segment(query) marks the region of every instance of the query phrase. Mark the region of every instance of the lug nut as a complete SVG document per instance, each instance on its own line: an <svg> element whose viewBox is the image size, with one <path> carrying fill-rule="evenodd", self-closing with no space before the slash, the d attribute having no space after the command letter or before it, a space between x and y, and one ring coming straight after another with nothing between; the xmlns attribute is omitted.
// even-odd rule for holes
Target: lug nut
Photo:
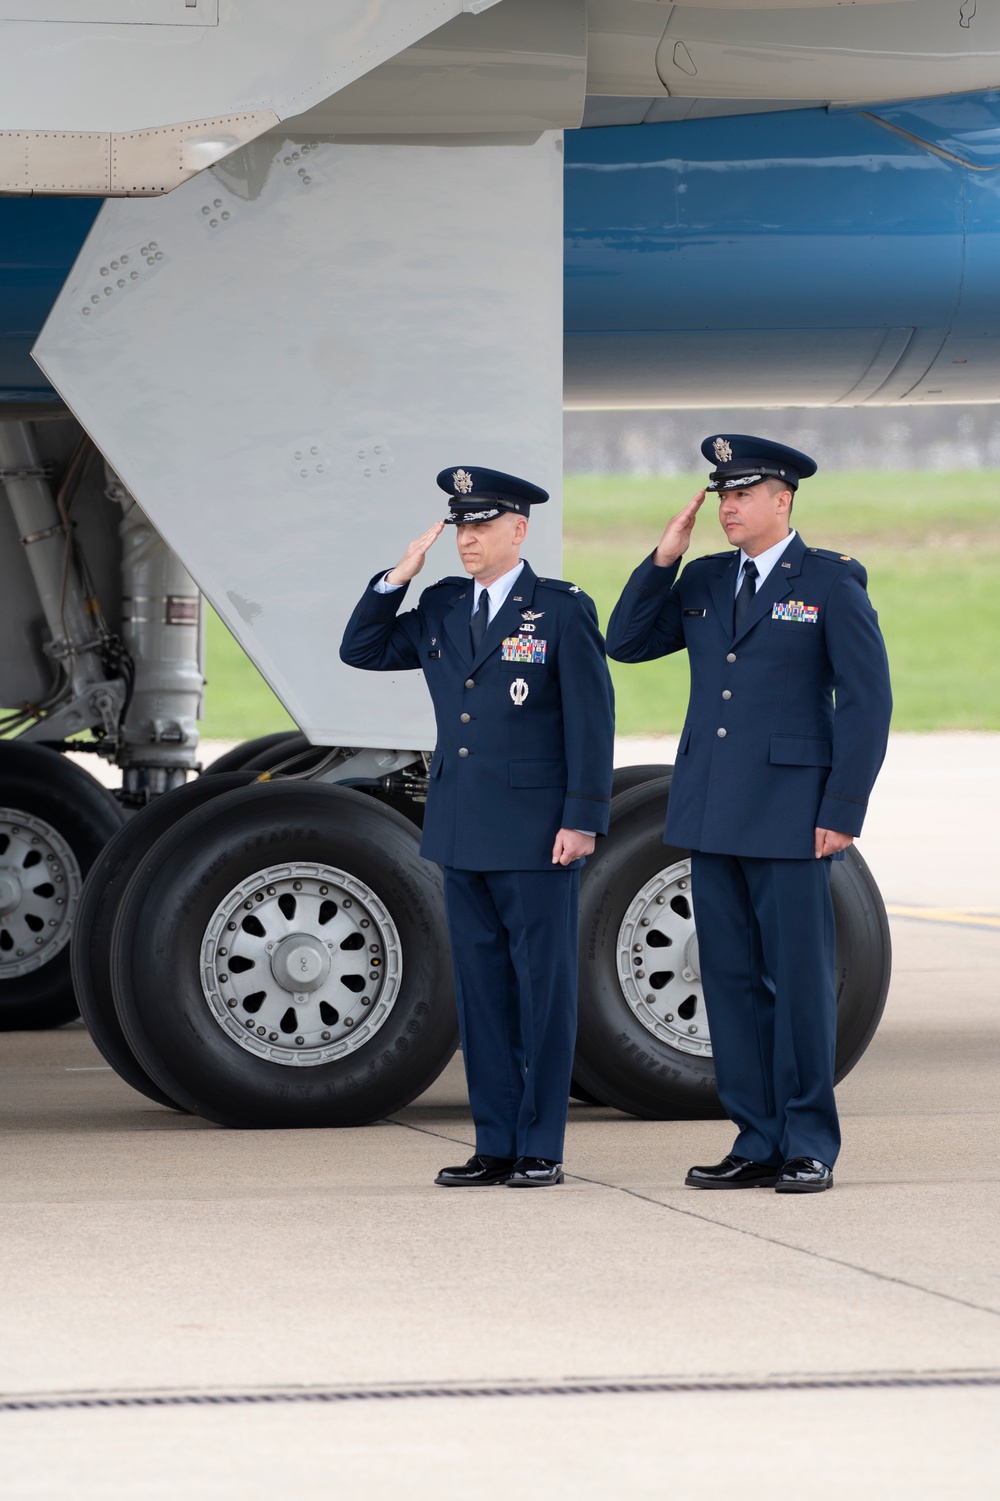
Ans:
<svg viewBox="0 0 1000 1501"><path fill-rule="evenodd" d="M236 999L228 999L226 1005L231 1009L235 1009L237 1005Z"/></svg>
<svg viewBox="0 0 1000 1501"><path fill-rule="evenodd" d="M329 1041L331 1038L331 1033L325 1030L322 1034L322 1041Z"/></svg>
<svg viewBox="0 0 1000 1501"><path fill-rule="evenodd" d="M296 1036L295 1041L296 1045L304 1045L304 1037L300 1036Z"/></svg>
<svg viewBox="0 0 1000 1501"><path fill-rule="evenodd" d="M227 925L228 931L235 931L237 926L235 922L230 921ZM248 903L244 905L249 905Z"/></svg>
<svg viewBox="0 0 1000 1501"><path fill-rule="evenodd" d="M302 891L302 885L301 881L293 881L293 891Z"/></svg>

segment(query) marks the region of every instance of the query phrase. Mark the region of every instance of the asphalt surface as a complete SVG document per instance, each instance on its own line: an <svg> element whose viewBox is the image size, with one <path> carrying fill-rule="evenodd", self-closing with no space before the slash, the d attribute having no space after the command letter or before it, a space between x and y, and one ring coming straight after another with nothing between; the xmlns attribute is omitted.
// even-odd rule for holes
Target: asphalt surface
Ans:
<svg viewBox="0 0 1000 1501"><path fill-rule="evenodd" d="M686 1166L722 1156L732 1140L726 1123L639 1122L602 1108L572 1105L563 1188L538 1193L440 1191L430 1181L441 1164L463 1160L472 1137L459 1065L392 1121L349 1132L228 1132L150 1104L109 1073L80 1027L0 1038L0 1123L0 1495L7 1501L307 1498L647 1498L842 1501L1000 1497L1000 1085L1000 736L895 738L862 846L894 915L895 973L885 1020L870 1050L839 1091L845 1140L834 1192L800 1199L763 1190L709 1195L682 1188ZM670 744L623 744L619 761L669 760Z"/></svg>

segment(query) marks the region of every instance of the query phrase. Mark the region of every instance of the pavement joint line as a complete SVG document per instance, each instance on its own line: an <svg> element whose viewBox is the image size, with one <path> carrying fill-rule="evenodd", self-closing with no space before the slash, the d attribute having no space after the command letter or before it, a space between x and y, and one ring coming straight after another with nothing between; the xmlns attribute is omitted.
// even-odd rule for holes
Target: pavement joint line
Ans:
<svg viewBox="0 0 1000 1501"><path fill-rule="evenodd" d="M668 1203L629 1187L587 1177L564 1169L566 1178L617 1192L672 1213L805 1256L809 1258L846 1269L875 1280L900 1287L977 1312L1000 1318L1000 1309L978 1303L822 1252L788 1242L776 1237ZM389 1117L390 1123L427 1135L468 1147L469 1143L428 1129Z"/></svg>
<svg viewBox="0 0 1000 1501"><path fill-rule="evenodd" d="M781 1392L902 1390L956 1388L1000 1388L1000 1370L954 1371L825 1373L762 1377L686 1377L564 1378L551 1380L475 1381L346 1386L219 1390L180 1389L139 1392L95 1391L79 1394L14 1394L0 1397L0 1414L171 1408L333 1404L379 1401L627 1395L745 1394Z"/></svg>

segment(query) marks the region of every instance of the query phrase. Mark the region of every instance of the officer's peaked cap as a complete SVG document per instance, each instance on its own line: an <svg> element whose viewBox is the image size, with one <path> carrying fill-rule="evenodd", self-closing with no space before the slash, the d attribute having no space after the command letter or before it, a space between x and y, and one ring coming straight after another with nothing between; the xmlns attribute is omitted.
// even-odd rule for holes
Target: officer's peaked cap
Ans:
<svg viewBox="0 0 1000 1501"><path fill-rule="evenodd" d="M739 434L716 434L705 439L700 449L705 458L715 463L707 489L721 492L749 486L765 478L778 478L794 491L801 480L812 476L817 470L817 463L802 452L767 439Z"/></svg>
<svg viewBox="0 0 1000 1501"><path fill-rule="evenodd" d="M437 477L437 484L450 496L450 515L445 519L448 524L474 523L492 520L506 513L513 513L528 517L531 506L545 502L550 498L547 491L522 479L493 469L475 466L454 466L442 470Z"/></svg>

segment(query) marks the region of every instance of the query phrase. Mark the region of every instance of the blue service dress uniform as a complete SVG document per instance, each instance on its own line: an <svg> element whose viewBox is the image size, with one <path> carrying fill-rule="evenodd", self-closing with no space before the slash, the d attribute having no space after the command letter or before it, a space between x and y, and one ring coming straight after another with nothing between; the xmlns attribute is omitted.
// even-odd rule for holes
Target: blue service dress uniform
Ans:
<svg viewBox="0 0 1000 1501"><path fill-rule="evenodd" d="M594 603L568 582L536 577L527 562L475 652L469 635L474 584L468 577L446 577L423 591L416 609L397 614L406 589L376 593L374 578L347 625L340 655L348 665L382 672L422 668L435 708L438 739L430 766L421 854L443 866L461 1035L478 1153L499 1158L531 1157L561 1161L575 1040L579 866L552 865L552 848L560 827L606 833L613 771L613 693Z"/></svg>
<svg viewBox="0 0 1000 1501"><path fill-rule="evenodd" d="M835 947L829 859L814 859L815 827L857 836L887 744L891 699L886 653L861 564L843 555L807 547L796 534L756 593L738 631L734 631L734 599L740 553L729 551L664 568L647 559L634 571L608 624L607 651L614 660L637 663L687 649L692 673L690 703L678 748L664 842L693 850L692 883L701 965L720 1100L740 1132L732 1153L764 1165L811 1157L832 1168L841 1142L833 1089L836 1032Z"/></svg>

